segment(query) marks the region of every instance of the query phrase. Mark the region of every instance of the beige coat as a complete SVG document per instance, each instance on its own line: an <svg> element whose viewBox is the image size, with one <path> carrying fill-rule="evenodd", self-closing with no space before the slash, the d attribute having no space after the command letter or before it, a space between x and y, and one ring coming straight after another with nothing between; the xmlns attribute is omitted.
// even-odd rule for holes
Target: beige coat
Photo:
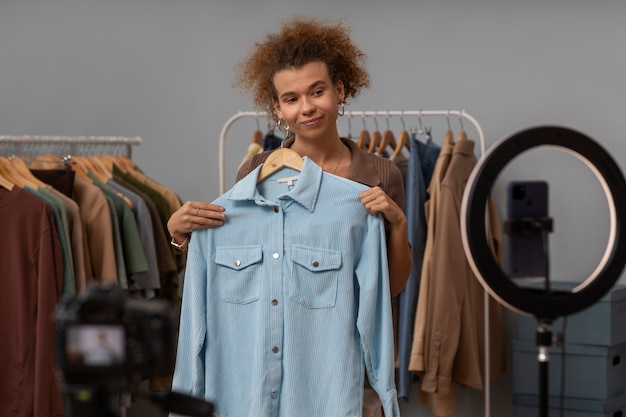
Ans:
<svg viewBox="0 0 626 417"><path fill-rule="evenodd" d="M422 272L411 360L409 369L420 374L420 402L430 407L435 415L444 416L454 413L456 383L482 391L484 384L484 290L468 263L461 240L460 211L463 192L469 176L477 161L474 152L474 142L466 139L456 143L453 148L451 144L444 145L436 165L429 191L431 196L427 210L428 233ZM490 366L492 378L503 374L505 370L505 355L501 306L490 297ZM501 234L494 205L490 202L490 239L496 257L501 261Z"/></svg>

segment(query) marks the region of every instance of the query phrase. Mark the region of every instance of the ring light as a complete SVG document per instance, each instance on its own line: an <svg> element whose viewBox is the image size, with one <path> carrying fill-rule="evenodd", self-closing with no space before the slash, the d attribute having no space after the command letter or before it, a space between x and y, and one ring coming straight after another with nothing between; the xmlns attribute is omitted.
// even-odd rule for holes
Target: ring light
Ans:
<svg viewBox="0 0 626 417"><path fill-rule="evenodd" d="M618 166L609 154L593 140L581 133L567 128L552 126L543 126L526 129L502 139L481 158L471 173L462 199L461 218L461 232L464 249L470 265L480 282L495 299L512 310L542 319L553 319L580 311L590 306L605 295L619 278L626 262L626 221L622 217L626 212L626 182ZM539 291L519 287L504 272L493 255L487 240L486 207L492 187L498 175L508 162L524 151L541 145L556 146L570 151L590 167L603 186L609 205L610 227L608 245L600 263L590 276L569 292L549 294Z"/></svg>

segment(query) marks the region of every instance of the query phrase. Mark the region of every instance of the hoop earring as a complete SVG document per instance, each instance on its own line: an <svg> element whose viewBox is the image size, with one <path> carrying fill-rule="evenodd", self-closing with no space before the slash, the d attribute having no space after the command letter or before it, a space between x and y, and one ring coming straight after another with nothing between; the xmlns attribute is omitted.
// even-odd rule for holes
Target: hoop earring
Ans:
<svg viewBox="0 0 626 417"><path fill-rule="evenodd" d="M286 137L289 136L290 130L289 126L285 121L284 125L283 122L280 118L276 123L276 127L278 127L280 131L284 133Z"/></svg>
<svg viewBox="0 0 626 417"><path fill-rule="evenodd" d="M345 107L344 102L340 102L342 103L339 103L341 107L342 108L338 111L338 115L340 116L343 116L345 113Z"/></svg>

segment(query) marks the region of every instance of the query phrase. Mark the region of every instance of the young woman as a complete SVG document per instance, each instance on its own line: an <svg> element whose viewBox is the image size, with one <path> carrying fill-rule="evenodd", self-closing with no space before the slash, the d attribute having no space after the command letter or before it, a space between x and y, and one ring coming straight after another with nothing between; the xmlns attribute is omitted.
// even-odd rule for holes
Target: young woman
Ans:
<svg viewBox="0 0 626 417"><path fill-rule="evenodd" d="M391 295L396 295L402 291L408 278L412 262L407 231L407 219L403 211L404 201L404 188L402 176L398 168L389 160L362 150L352 140L340 138L337 126L337 118L342 115L346 99L356 97L363 88L369 86L369 77L364 68L365 55L354 45L348 34L349 30L340 24L330 24L314 19L295 19L283 24L279 32L268 35L265 40L254 44L250 54L237 68L237 83L244 90L252 93L256 107L267 112L269 116L290 133L283 146L311 159L326 172L358 182L370 187L359 195L362 204L371 215L384 215ZM197 229L222 226L228 215L221 206L205 202L189 201L170 217L168 227L174 245L184 250L192 232ZM365 388L363 417L381 416L381 404L372 388ZM239 169L237 181L243 178L266 160L271 150L249 158Z"/></svg>
<svg viewBox="0 0 626 417"><path fill-rule="evenodd" d="M391 294L396 295L402 291L408 278L412 263L407 231L407 220L404 214L404 186L400 171L391 161L362 150L350 140L340 138L336 121L342 112L347 98L355 98L363 88L369 86L369 77L364 68L365 55L355 46L349 36L349 29L339 24L327 24L315 19L295 19L284 24L278 33L268 35L264 42L259 42L254 45L248 58L238 65L237 83L244 90L251 92L256 106L268 112L268 116L288 128L293 136L282 145L312 159L326 171L372 187L360 195L362 203L372 215L383 214L387 233L387 247ZM201 228L222 226L227 215L222 207L206 202L188 201L168 220L168 229L174 243L184 249L192 231ZM251 158L239 168L238 181L266 160L270 152L265 152Z"/></svg>

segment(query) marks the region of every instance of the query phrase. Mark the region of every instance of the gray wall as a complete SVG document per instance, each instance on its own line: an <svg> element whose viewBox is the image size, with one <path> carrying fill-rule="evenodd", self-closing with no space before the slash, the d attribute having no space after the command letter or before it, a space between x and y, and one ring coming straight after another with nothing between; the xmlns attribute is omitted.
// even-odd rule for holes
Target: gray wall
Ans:
<svg viewBox="0 0 626 417"><path fill-rule="evenodd" d="M251 101L231 87L233 65L246 54L252 42L293 14L343 18L353 29L354 39L368 55L373 84L348 110L464 109L478 120L485 132L487 148L501 138L526 127L547 124L563 125L582 131L602 144L622 166L625 162L624 118L626 114L626 50L626 2L615 0L585 1L581 0L523 1L468 0L430 1L290 0L1 0L0 5L0 134L141 136L145 142L134 151L134 159L147 174L177 192L184 199L210 200L218 196L218 136L225 121L239 110L252 110ZM582 162L561 150L540 148L520 156L505 169L493 190L498 206L504 211L504 188L510 179L547 179L550 184L551 213L555 220L555 233L550 237L554 279L580 281L591 273L602 256L608 238L608 206L597 180ZM256 123L251 118L230 131L227 143L227 188L232 184L236 170ZM510 374L493 384L492 414L511 415ZM482 394L460 390L457 416L475 416L482 412ZM425 119L425 124L433 126L435 139L440 138L446 127L444 120ZM405 403L405 415L429 415L427 408ZM392 127L400 128L399 120L391 118ZM466 122L471 137L477 137Z"/></svg>

